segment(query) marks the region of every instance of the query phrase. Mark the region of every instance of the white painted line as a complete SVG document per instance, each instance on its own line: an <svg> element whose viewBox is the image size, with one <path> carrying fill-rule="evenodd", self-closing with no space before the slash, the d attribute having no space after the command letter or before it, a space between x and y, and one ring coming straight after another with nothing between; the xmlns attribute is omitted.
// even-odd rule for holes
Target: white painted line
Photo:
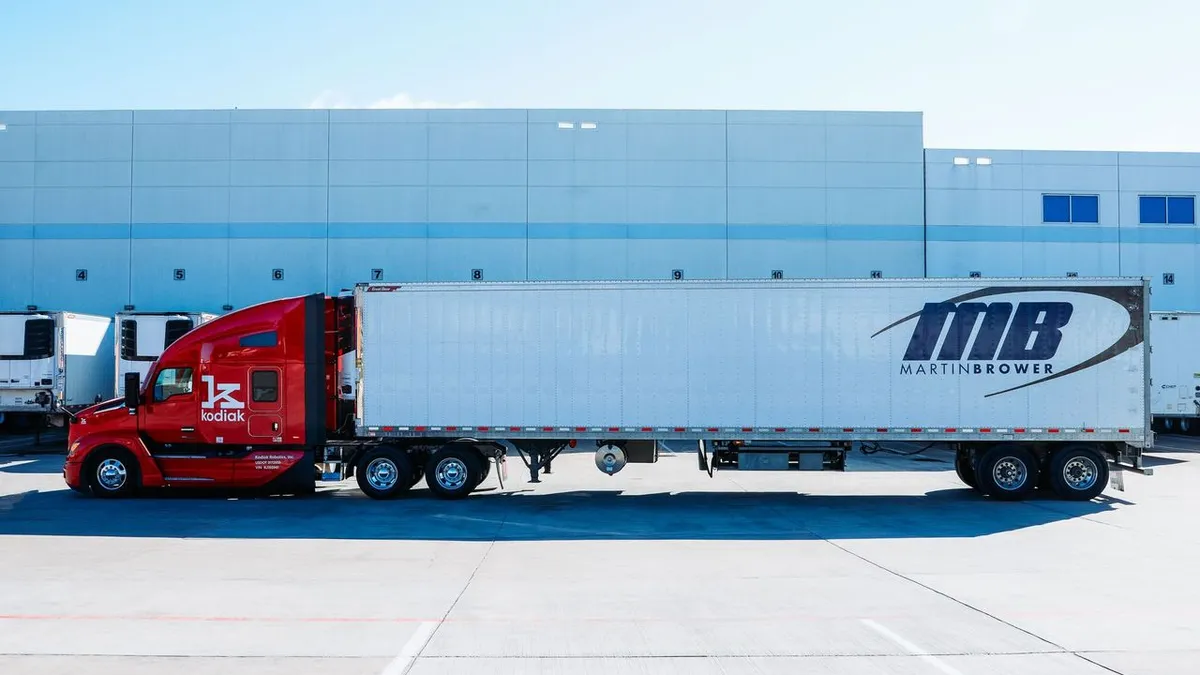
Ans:
<svg viewBox="0 0 1200 675"><path fill-rule="evenodd" d="M388 665L382 672L382 675L402 675L406 674L416 658L424 648L441 622L428 621L420 623L414 633L404 645L400 652Z"/></svg>
<svg viewBox="0 0 1200 675"><path fill-rule="evenodd" d="M911 642L882 625L870 619L861 619L862 623L907 651L911 654L916 656L945 675L962 675L961 671L950 666L917 645Z"/></svg>
<svg viewBox="0 0 1200 675"><path fill-rule="evenodd" d="M33 463L37 460L19 460L0 464L0 469L11 468Z"/></svg>

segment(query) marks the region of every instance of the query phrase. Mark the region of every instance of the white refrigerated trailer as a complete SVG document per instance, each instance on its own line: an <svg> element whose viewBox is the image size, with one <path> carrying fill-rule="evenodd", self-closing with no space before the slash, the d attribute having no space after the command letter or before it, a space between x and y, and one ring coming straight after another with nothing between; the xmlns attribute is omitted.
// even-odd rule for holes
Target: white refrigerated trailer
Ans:
<svg viewBox="0 0 1200 675"><path fill-rule="evenodd" d="M114 391L120 391L126 373L137 372L144 379L152 364L168 346L193 328L215 318L216 314L197 312L148 312L129 311L116 314L114 323L117 336L115 341L115 370Z"/></svg>
<svg viewBox="0 0 1200 675"><path fill-rule="evenodd" d="M361 284L355 289L355 436L406 449L464 442L497 459L513 449L525 460L535 481L543 464L569 445L595 442L597 467L612 475L628 462L655 462L662 440L694 442L702 470L842 470L851 449L898 441L947 444L956 451L956 468L964 482L996 498L1022 498L1041 483L1066 498L1089 499L1104 490L1112 467L1142 471L1142 450L1151 445L1146 334L1148 288L1144 279L1053 279L563 282L394 284ZM460 462L447 465L455 473L479 470ZM467 493L482 478L466 478Z"/></svg>
<svg viewBox="0 0 1200 675"><path fill-rule="evenodd" d="M1162 432L1193 433L1200 429L1200 312L1152 312L1149 339L1151 350L1151 410L1154 423Z"/></svg>
<svg viewBox="0 0 1200 675"><path fill-rule="evenodd" d="M9 428L21 431L34 431L49 422L61 427L66 413L114 396L111 318L69 312L29 310L17 312L0 312L0 412Z"/></svg>

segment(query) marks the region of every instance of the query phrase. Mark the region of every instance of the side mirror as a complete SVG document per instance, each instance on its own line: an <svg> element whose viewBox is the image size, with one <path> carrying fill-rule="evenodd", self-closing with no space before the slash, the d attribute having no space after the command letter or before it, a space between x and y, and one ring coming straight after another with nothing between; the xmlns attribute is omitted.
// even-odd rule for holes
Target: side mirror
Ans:
<svg viewBox="0 0 1200 675"><path fill-rule="evenodd" d="M136 372L129 372L124 374L124 389L123 393L125 407L132 413L138 406L140 402L140 374Z"/></svg>

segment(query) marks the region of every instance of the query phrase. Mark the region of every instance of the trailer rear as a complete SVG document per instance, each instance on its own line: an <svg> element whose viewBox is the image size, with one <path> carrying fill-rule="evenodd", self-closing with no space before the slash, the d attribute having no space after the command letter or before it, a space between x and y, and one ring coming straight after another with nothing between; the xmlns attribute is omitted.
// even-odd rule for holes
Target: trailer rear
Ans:
<svg viewBox="0 0 1200 675"><path fill-rule="evenodd" d="M1194 433L1200 429L1200 312L1153 312L1149 338L1151 350L1151 411L1154 423L1159 430L1169 433Z"/></svg>
<svg viewBox="0 0 1200 675"><path fill-rule="evenodd" d="M30 310L0 313L0 413L11 428L23 431L38 430L48 422L61 427L66 416L113 395L112 331L110 318L70 312Z"/></svg>
<svg viewBox="0 0 1200 675"><path fill-rule="evenodd" d="M114 323L116 335L115 344L115 380L114 391L120 391L126 373L137 371L144 380L152 363L161 355L164 350L193 328L214 318L216 314L201 312L153 312L127 311L115 315Z"/></svg>

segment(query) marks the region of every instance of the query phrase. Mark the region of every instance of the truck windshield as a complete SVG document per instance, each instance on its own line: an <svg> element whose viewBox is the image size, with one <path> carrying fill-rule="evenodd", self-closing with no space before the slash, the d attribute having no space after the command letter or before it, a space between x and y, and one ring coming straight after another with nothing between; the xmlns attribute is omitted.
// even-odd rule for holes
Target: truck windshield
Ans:
<svg viewBox="0 0 1200 675"><path fill-rule="evenodd" d="M7 316L0 318L0 360L32 360L50 358L54 353L54 320L49 318L32 318Z"/></svg>

